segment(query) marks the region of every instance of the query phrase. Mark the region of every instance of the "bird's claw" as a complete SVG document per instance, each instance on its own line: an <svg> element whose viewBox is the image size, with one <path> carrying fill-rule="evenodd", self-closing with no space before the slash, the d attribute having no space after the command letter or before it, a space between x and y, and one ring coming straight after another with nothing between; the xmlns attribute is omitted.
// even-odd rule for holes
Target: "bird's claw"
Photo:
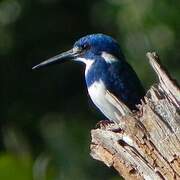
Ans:
<svg viewBox="0 0 180 180"><path fill-rule="evenodd" d="M108 120L102 120L98 122L95 127L98 128L103 128L101 127L106 128L109 124L113 124L113 122Z"/></svg>

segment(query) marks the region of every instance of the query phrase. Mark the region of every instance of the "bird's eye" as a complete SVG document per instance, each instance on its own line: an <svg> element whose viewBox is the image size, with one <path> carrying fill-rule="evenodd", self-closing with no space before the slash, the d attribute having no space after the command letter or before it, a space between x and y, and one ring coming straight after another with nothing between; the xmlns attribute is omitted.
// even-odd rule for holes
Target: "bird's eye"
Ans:
<svg viewBox="0 0 180 180"><path fill-rule="evenodd" d="M84 44L81 46L82 50L86 50L90 48L89 44Z"/></svg>

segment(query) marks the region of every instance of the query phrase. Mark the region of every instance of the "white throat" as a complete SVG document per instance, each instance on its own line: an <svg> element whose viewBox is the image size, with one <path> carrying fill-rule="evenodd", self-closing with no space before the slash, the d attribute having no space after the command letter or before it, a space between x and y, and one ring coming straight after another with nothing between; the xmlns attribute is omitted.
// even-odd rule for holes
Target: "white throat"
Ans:
<svg viewBox="0 0 180 180"><path fill-rule="evenodd" d="M94 62L94 60L90 59L81 58L77 58L77 61L83 62L86 66L85 72L85 76L89 70Z"/></svg>

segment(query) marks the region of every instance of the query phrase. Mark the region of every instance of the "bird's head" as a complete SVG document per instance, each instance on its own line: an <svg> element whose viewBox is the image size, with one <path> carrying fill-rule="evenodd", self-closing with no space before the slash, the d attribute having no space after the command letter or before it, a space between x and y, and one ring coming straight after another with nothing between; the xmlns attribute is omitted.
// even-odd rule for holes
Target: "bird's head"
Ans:
<svg viewBox="0 0 180 180"><path fill-rule="evenodd" d="M101 34L91 34L93 35L88 35L81 38L77 41L74 44L72 49L49 59L33 67L33 69L35 69L46 66L46 65L58 63L68 60L80 61L86 64L90 61L95 61L97 56L102 56L111 57L109 61L109 62L115 58L119 58L123 56L120 50L120 48L118 44L114 39L107 35Z"/></svg>

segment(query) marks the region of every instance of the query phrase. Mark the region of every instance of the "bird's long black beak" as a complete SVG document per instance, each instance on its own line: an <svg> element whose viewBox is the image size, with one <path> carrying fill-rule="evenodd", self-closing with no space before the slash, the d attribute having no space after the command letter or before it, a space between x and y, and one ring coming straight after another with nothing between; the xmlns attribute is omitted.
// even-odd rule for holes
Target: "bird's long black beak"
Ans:
<svg viewBox="0 0 180 180"><path fill-rule="evenodd" d="M49 65L58 63L63 62L67 60L71 60L76 58L78 54L77 52L73 51L73 49L70 50L55 56L45 61L44 61L37 65L32 68L32 69L36 69L47 66Z"/></svg>

